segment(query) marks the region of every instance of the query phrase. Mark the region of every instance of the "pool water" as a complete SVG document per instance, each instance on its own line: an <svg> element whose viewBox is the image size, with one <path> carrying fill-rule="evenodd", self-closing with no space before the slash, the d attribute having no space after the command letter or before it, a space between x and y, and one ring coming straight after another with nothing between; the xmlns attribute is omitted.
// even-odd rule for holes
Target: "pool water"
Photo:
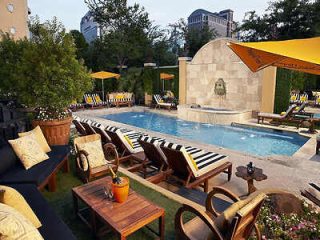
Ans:
<svg viewBox="0 0 320 240"><path fill-rule="evenodd" d="M291 156L303 145L308 141L308 138L301 136L297 133L293 133L268 129L258 128L236 125L230 126L199 123L181 120L175 117L171 117L160 114L145 112L126 112L122 113L102 116L104 118L109 120L126 124L145 129L176 136L182 138L232 149L258 156L283 155Z"/></svg>

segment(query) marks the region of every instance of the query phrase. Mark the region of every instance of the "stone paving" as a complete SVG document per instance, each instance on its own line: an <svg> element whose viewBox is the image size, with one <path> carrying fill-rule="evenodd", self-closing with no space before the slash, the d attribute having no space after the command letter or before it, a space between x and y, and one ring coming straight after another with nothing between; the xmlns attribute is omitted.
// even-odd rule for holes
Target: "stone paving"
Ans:
<svg viewBox="0 0 320 240"><path fill-rule="evenodd" d="M80 117L87 118L97 121L105 125L111 125L128 128L134 130L148 133L152 136L159 136L171 141L185 145L190 145L210 151L215 152L229 156L229 160L232 162L234 167L231 181L227 182L226 176L222 174L214 178L210 182L210 187L218 185L225 187L240 195L247 194L247 185L245 181L235 176L235 170L237 166L246 165L249 161L253 161L256 166L263 169L264 173L268 176L267 180L260 182L254 182L258 189L276 189L289 191L300 197L300 190L305 188L309 182L320 182L320 156L315 155L316 135L312 135L309 141L298 151L292 157L282 156L258 157L232 150L179 138L174 136L151 131L111 121L101 118L104 115L128 111L143 111L145 110L173 116L177 116L175 111L157 110L141 107L134 107L132 108L116 108L80 111L73 114ZM278 129L293 131L297 131L297 129L281 126L277 126ZM256 120L251 120L245 124L256 125ZM303 133L304 129L298 129Z"/></svg>

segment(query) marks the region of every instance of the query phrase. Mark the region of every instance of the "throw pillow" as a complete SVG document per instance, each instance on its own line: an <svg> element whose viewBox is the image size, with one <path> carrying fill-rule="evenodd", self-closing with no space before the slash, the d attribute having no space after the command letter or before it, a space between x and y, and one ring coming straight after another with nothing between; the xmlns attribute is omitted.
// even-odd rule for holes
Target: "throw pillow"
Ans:
<svg viewBox="0 0 320 240"><path fill-rule="evenodd" d="M40 234L38 230L33 226L31 222L16 210L13 208L4 204L0 203L0 234L1 240L11 240L15 239L32 240L43 240L43 238Z"/></svg>
<svg viewBox="0 0 320 240"><path fill-rule="evenodd" d="M23 137L31 134L32 133L34 134L36 139L45 153L47 153L51 151L51 149L47 142L47 141L40 127L41 126L38 126L32 130L28 132L18 133L19 137Z"/></svg>
<svg viewBox="0 0 320 240"><path fill-rule="evenodd" d="M34 166L35 165L49 158L48 156L43 150L37 141L33 133L32 134L19 138L15 140L10 140L8 141L16 154L21 161L25 168L27 170Z"/></svg>
<svg viewBox="0 0 320 240"><path fill-rule="evenodd" d="M12 207L15 209L25 217L37 228L41 227L42 225L41 223L29 205L24 198L19 192L12 188L7 186L4 186L0 185L0 203L2 203Z"/></svg>
<svg viewBox="0 0 320 240"><path fill-rule="evenodd" d="M79 151L83 150L85 151L89 154L88 156L88 160L91 168L99 167L104 165L108 162L105 159L104 153L102 147L101 141L99 140L95 141L85 143L77 144L78 149ZM85 171L88 169L88 165L85 156L81 155L81 159L83 167Z"/></svg>

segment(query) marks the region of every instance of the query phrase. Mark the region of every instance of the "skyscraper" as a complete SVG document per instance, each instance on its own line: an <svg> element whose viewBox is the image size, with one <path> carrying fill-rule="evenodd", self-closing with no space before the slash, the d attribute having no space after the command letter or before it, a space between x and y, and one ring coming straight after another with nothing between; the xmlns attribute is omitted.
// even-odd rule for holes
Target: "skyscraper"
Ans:
<svg viewBox="0 0 320 240"><path fill-rule="evenodd" d="M98 23L96 22L95 21L93 16L91 12L90 11L86 13L86 15L81 19L80 28L81 32L88 43L90 43L95 40L99 37L101 36L101 29Z"/></svg>

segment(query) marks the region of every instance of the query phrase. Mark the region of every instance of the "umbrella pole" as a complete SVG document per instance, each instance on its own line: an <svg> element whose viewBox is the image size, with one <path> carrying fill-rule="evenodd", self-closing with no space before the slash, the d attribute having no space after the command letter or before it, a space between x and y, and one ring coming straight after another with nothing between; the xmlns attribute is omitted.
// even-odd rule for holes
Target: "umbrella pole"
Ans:
<svg viewBox="0 0 320 240"><path fill-rule="evenodd" d="M163 91L164 93L165 83L164 85L165 80L163 78Z"/></svg>
<svg viewBox="0 0 320 240"><path fill-rule="evenodd" d="M102 79L102 96L103 94L102 98L104 102L105 101L104 88L104 79Z"/></svg>

